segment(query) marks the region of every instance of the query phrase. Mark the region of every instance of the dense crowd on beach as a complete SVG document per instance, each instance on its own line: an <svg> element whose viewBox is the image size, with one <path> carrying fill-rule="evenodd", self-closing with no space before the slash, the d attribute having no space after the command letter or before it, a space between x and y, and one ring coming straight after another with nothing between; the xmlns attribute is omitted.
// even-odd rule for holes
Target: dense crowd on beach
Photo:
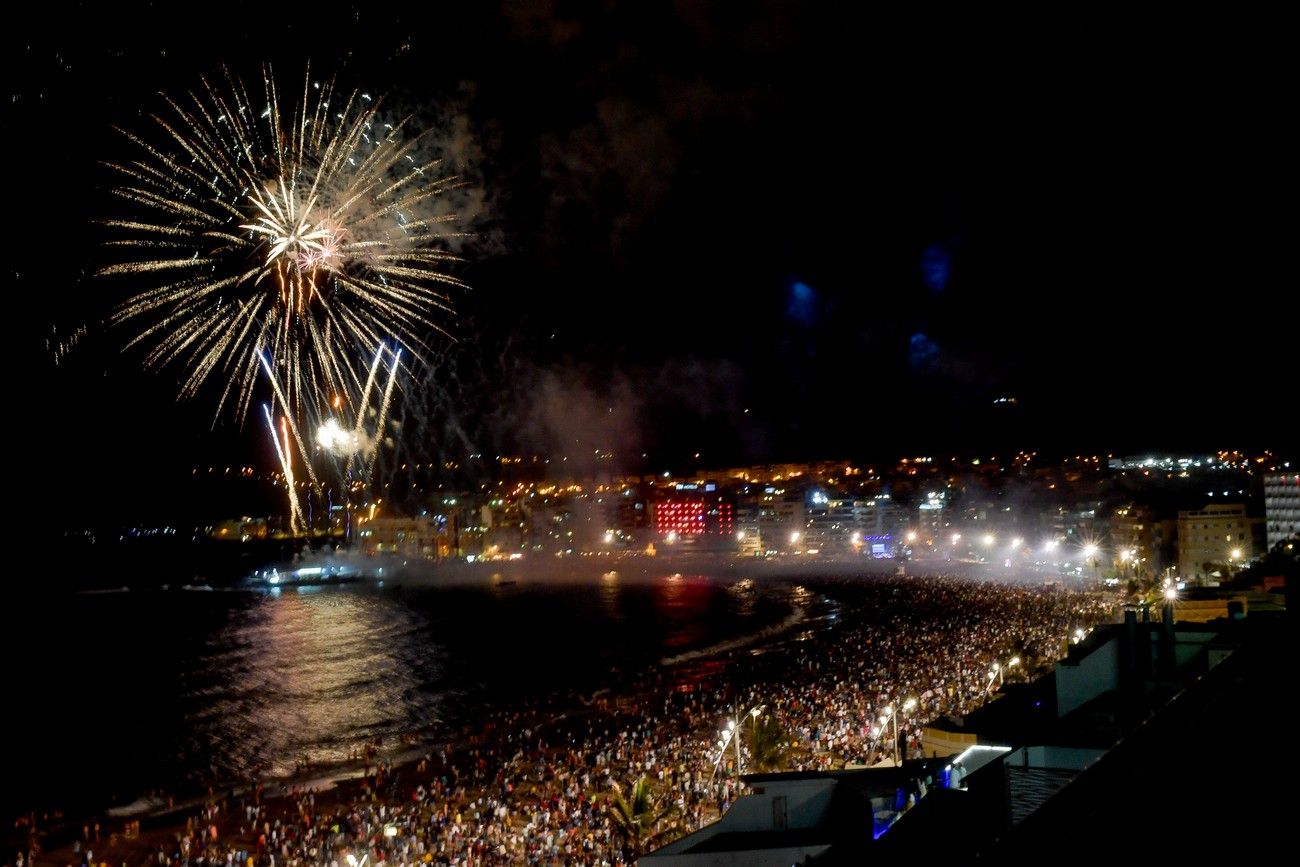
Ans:
<svg viewBox="0 0 1300 867"><path fill-rule="evenodd" d="M217 793L178 815L176 825L123 839L119 820L112 835L90 825L73 845L41 853L34 826L29 848L4 858L13 867L100 865L134 867L347 867L376 865L627 865L642 851L713 821L743 793L733 748L718 749L729 720L771 715L784 733L781 765L794 770L878 764L894 755L893 722L909 754L917 755L923 723L938 716L968 712L984 701L1004 677L1028 677L1060 657L1071 633L1108 618L1104 597L1054 586L1008 585L937 575L807 584L790 589L799 604L819 596L833 601L831 618L786 634L775 645L731 651L724 664L701 672L686 666L648 671L596 699L555 700L530 707L483 710L472 724L414 763L395 767L375 758L362 778L322 791L255 783L234 793ZM647 777L660 821L633 835L618 822L617 795L626 801L641 777Z"/></svg>

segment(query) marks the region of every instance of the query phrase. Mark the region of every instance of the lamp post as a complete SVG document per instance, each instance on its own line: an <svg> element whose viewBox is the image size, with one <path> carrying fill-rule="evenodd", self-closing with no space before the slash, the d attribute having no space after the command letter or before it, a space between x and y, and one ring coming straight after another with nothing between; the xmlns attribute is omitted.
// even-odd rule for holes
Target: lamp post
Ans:
<svg viewBox="0 0 1300 867"><path fill-rule="evenodd" d="M993 681L996 677L998 688L1001 688L1004 682L1004 672L1020 664L1020 658L1014 655L1007 663L1005 667L1001 666L999 662L995 660L992 664L990 669L988 691L992 693L993 687Z"/></svg>
<svg viewBox="0 0 1300 867"><path fill-rule="evenodd" d="M892 721L894 764L897 768L901 763L898 730L898 712L892 705L885 708L885 713L880 720L881 726L874 730L876 734L884 731L884 727ZM902 711L909 711L917 706L917 699L909 698L903 703Z"/></svg>
<svg viewBox="0 0 1300 867"><path fill-rule="evenodd" d="M719 739L716 744L719 749L719 753L711 777L715 775L728 749L733 743L736 755L736 774L738 778L742 771L741 730L745 717L750 717L753 726L757 726L757 719L766 705L756 705L744 714L739 716L739 723L735 720L728 720L725 728L719 731Z"/></svg>

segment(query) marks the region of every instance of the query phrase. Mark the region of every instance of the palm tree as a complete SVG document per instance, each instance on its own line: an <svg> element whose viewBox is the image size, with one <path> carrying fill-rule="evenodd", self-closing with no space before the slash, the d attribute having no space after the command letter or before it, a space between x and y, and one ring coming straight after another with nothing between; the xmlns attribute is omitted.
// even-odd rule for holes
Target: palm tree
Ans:
<svg viewBox="0 0 1300 867"><path fill-rule="evenodd" d="M780 770L784 768L790 751L787 734L778 720L772 714L764 714L754 720L749 733L748 746L752 769L759 772Z"/></svg>
<svg viewBox="0 0 1300 867"><path fill-rule="evenodd" d="M621 788L617 783L613 783L613 792L608 801L611 819L615 829L622 838L625 852L631 859L636 859L667 834L675 830L676 824L671 822L660 827L674 812L672 805L665 805L663 796L655 794L647 777L642 776L632 787L628 797L624 796Z"/></svg>

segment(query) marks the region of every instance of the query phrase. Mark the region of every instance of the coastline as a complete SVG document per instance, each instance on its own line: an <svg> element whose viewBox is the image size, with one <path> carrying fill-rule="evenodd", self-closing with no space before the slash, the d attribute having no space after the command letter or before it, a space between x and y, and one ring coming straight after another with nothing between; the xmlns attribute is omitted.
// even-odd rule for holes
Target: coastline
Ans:
<svg viewBox="0 0 1300 867"><path fill-rule="evenodd" d="M825 628L809 634L807 630L790 641L795 626L805 623L806 613L788 615L775 629L765 626L758 641L749 636L698 649L709 653L695 656L693 650L631 672L616 674L610 683L582 693L569 689L526 707L483 706L475 722L461 720L447 736L385 756L375 752L358 766L308 770L289 779L252 781L216 790L140 816L139 821L150 845L179 837L186 812L209 810L215 801L227 805L266 801L289 812L308 788L326 803L349 804L362 793L372 798L380 791L395 793L397 780L429 779L429 762L475 781L476 797L488 797L493 787L492 769L527 742L527 753L539 768L551 768L553 759L563 759L563 745L599 729L634 731L656 718L669 727L655 738L686 737L691 744L701 723L714 724L715 715L745 698L743 694L730 691L734 673L742 682L762 669L770 673L790 664L786 656L814 654L817 659L835 643L828 634L838 625L861 627L860 618L840 618L833 610L820 619ZM69 847L77 836L77 822L68 819L59 833L47 837L49 845L37 862L54 865L75 863L78 853ZM855 595L858 612L873 610L860 607L861 600L912 581L843 580L847 576L824 579L827 586L838 586ZM104 854L131 865L131 858L150 854L138 841L117 839ZM823 676L819 666L795 669L804 688L816 688ZM830 757L814 730L812 749L801 761L823 761ZM691 820L698 823L716 814L713 801L694 806ZM539 798L541 778L518 791L525 800ZM589 789L584 781L585 796L593 803L609 789L599 783ZM769 662L765 649L787 643L791 654L774 654ZM989 589L970 591L990 596L1033 591ZM670 708L683 709L688 700L692 712L680 720ZM715 809L722 809L734 793L730 787ZM732 665L746 659L754 660L733 673ZM242 835L237 824L221 833ZM105 828L123 820L104 817ZM792 706L803 713L809 706L801 701ZM980 582L961 581L969 588L979 588ZM627 781L622 773L605 781Z"/></svg>
<svg viewBox="0 0 1300 867"><path fill-rule="evenodd" d="M33 863L62 867L77 862L78 853L72 850L80 828L100 824L103 838L116 837L109 863L122 860L114 855L142 851L140 840L169 840L184 829L187 817L215 803L243 801L254 798L288 802L307 791L331 799L347 800L360 788L374 786L377 768L394 777L407 776L434 755L445 754L452 763L463 760L487 741L486 732L463 719L445 736L396 745L390 750L379 746L364 759L302 769L290 775L224 782L210 786L207 792L144 793L130 802L41 823L42 853ZM676 673L691 681L699 678L692 663L713 663L725 669L741 652L752 653L782 644L796 627L811 625L806 604L798 605L782 620L741 636L691 650L632 671L615 674L607 683L583 692L570 691L552 696L545 704L514 712L536 716L529 728L536 733L561 729L577 720L600 716L615 719L671 688L665 683ZM122 829L138 823L141 838L128 840ZM412 581L412 586L441 586L446 575L438 575L427 584ZM239 592L268 592L261 588L227 587L219 590ZM473 571L459 576L492 581L492 576ZM491 706L492 713L511 713L511 709L497 703ZM570 574L568 580L591 585L591 579ZM193 591L195 587L174 587L170 592ZM278 592L295 592L291 584ZM129 592L125 589L112 588L111 593ZM734 580L709 578L724 584ZM657 570L646 570L647 580Z"/></svg>

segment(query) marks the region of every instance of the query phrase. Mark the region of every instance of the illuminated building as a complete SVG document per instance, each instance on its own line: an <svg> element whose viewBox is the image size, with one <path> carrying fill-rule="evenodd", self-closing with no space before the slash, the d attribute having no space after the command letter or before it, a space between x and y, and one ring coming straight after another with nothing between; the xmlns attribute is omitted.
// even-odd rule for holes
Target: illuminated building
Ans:
<svg viewBox="0 0 1300 867"><path fill-rule="evenodd" d="M1292 473L1267 474L1264 481L1267 543L1268 551L1285 540L1295 540L1300 532L1300 474Z"/></svg>
<svg viewBox="0 0 1300 867"><path fill-rule="evenodd" d="M1151 508L1129 503L1115 510L1110 521L1110 538L1111 546L1125 564L1141 564L1141 568L1148 572L1163 569L1166 564L1167 555L1175 530L1173 521L1159 519Z"/></svg>
<svg viewBox="0 0 1300 867"><path fill-rule="evenodd" d="M918 507L918 513L917 528L926 539L937 539L948 524L944 516L946 496L944 492L930 492Z"/></svg>
<svg viewBox="0 0 1300 867"><path fill-rule="evenodd" d="M1251 521L1247 515L1245 506L1240 504L1213 504L1196 511L1178 511L1178 568L1180 576L1186 580L1206 581L1213 578L1211 572L1220 571L1217 567L1241 566L1252 556L1253 546Z"/></svg>
<svg viewBox="0 0 1300 867"><path fill-rule="evenodd" d="M856 520L862 531L869 536L888 536L896 538L907 523L907 513L905 509L893 501L889 494L883 493L867 500L857 500L854 505Z"/></svg>
<svg viewBox="0 0 1300 867"><path fill-rule="evenodd" d="M438 547L437 523L434 519L426 517L407 518L403 517L375 517L360 524L358 536L367 553L391 553L414 557L434 557Z"/></svg>
<svg viewBox="0 0 1300 867"><path fill-rule="evenodd" d="M854 538L861 539L861 529L858 525L854 500L814 489L809 495L807 506L806 535L804 542L805 550L836 552L851 550Z"/></svg>
<svg viewBox="0 0 1300 867"><path fill-rule="evenodd" d="M680 541L687 544L695 544L707 537L724 538L729 542L735 537L734 506L718 491L715 483L677 483L672 493L665 498L653 504L653 521L656 534L668 542Z"/></svg>
<svg viewBox="0 0 1300 867"><path fill-rule="evenodd" d="M607 527L615 531L615 537L619 544L639 542L643 546L651 529L651 511L645 491L645 485L639 482L625 483L610 496L605 499Z"/></svg>

